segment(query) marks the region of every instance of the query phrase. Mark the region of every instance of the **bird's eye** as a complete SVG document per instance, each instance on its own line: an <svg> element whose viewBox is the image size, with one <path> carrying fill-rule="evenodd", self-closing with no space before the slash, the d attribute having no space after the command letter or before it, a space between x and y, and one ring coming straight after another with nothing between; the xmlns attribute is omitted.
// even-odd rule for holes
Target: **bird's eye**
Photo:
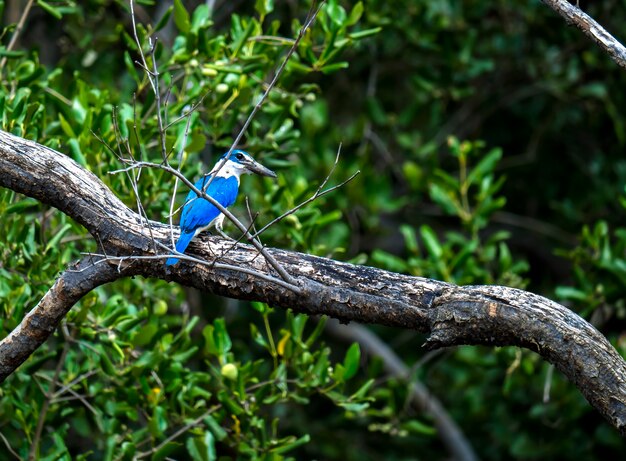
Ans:
<svg viewBox="0 0 626 461"><path fill-rule="evenodd" d="M241 160L245 159L244 158L243 154L239 153L237 154L236 155L236 159L241 161Z"/></svg>

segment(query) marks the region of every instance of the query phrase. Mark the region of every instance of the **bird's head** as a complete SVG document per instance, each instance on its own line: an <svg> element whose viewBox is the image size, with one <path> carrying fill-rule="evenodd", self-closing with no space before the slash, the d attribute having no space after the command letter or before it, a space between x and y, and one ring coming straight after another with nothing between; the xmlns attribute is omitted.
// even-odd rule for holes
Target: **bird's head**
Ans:
<svg viewBox="0 0 626 461"><path fill-rule="evenodd" d="M238 177L242 174L252 174L252 173L273 178L277 178L276 173L257 162L247 153L241 150L233 150L227 161L228 153L224 154L217 163L212 171L217 171L217 176L221 176L226 177L234 175Z"/></svg>

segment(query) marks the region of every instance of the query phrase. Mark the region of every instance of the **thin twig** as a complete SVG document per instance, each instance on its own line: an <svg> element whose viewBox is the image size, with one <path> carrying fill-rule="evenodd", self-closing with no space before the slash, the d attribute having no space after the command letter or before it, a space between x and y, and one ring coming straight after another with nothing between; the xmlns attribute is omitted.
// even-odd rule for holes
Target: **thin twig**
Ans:
<svg viewBox="0 0 626 461"><path fill-rule="evenodd" d="M139 53L142 60L141 64L143 68L146 72L149 81L154 91L157 91L150 77L150 72L143 51L142 45L138 37L137 33L137 29L135 19L134 4L133 0L130 0L130 8L132 27L135 40L136 44L137 44Z"/></svg>
<svg viewBox="0 0 626 461"><path fill-rule="evenodd" d="M14 451L6 438L2 432L0 432L0 438L4 443L7 449L17 460L21 460L22 458Z"/></svg>
<svg viewBox="0 0 626 461"><path fill-rule="evenodd" d="M221 404L217 404L209 409L204 413L187 424L178 429L159 444L148 451L139 453L135 457L135 459L141 459L147 457L156 452L160 450L160 449L200 423L204 419L208 416L221 408Z"/></svg>
<svg viewBox="0 0 626 461"><path fill-rule="evenodd" d="M308 12L303 25L300 30L298 35L280 65L275 72L274 76L250 113L226 154L224 160L215 171L215 173L209 180L205 187L206 190L230 157L233 151L240 141L256 114L260 109L268 96L277 83L291 57L296 50L307 31L311 27L325 2L323 0L316 9L316 1L314 0Z"/></svg>
<svg viewBox="0 0 626 461"><path fill-rule="evenodd" d="M63 366L68 352L69 352L70 342L66 340L64 344L63 349L60 356L52 379L47 392L44 392L44 401L40 410L36 428L29 453L29 460L33 460L38 459L38 449L46 417L51 401L54 390L57 384L60 373Z"/></svg>
<svg viewBox="0 0 626 461"><path fill-rule="evenodd" d="M201 96L200 100L199 100L195 103L192 104L190 109L186 111L181 115L168 123L165 127L165 130L169 129L169 128L177 123L189 115L197 110L201 105L204 100L209 93L210 92L207 92ZM167 96L166 99L167 101Z"/></svg>
<svg viewBox="0 0 626 461"><path fill-rule="evenodd" d="M121 271L121 267L124 262L131 262L137 260L160 260L174 257L218 269L243 273L283 287L296 293L301 293L301 288L296 285L252 269L214 261L208 261L191 256L185 253L175 252L156 255L139 255L117 256L109 256L99 253L93 253L89 252L80 254L101 258L93 262L93 266L105 263L114 263L118 265L118 270ZM73 272L80 273L86 271L87 267L80 269L67 269L67 272ZM168 251L172 250L168 246L156 241L157 245Z"/></svg>
<svg viewBox="0 0 626 461"><path fill-rule="evenodd" d="M341 147L338 150L334 164L326 177L312 196L284 213L267 224L253 235L251 237L256 238L266 230L286 217L294 213L306 205L319 198L343 186L354 179L361 172L358 170L348 178L342 182L332 187L325 190L322 190L329 180L337 165L339 158Z"/></svg>
<svg viewBox="0 0 626 461"><path fill-rule="evenodd" d="M177 192L179 178L175 177L174 185L173 190L171 196L169 214L168 218L169 222L170 230L170 236L172 248L175 248L174 233L173 228L174 230L173 218L176 195L176 190ZM178 158L177 170L180 172L182 166L184 154L184 150L186 146L191 120L192 113L189 112L184 115L187 115L187 120L186 124L182 143L180 147Z"/></svg>
<svg viewBox="0 0 626 461"><path fill-rule="evenodd" d="M99 369L95 369L87 372L77 377L73 380L56 391L54 393L52 396L53 398L57 398L68 390L75 385L99 372Z"/></svg>
<svg viewBox="0 0 626 461"><path fill-rule="evenodd" d="M95 415L97 416L98 414L97 410L85 399L85 396L79 394L79 393L68 387L65 387L65 392L70 393L73 397L81 402L89 410ZM56 396L55 398L56 392L52 395L50 395L50 399L51 403L59 401ZM40 376L44 379L52 382L52 379L46 376Z"/></svg>
<svg viewBox="0 0 626 461"><path fill-rule="evenodd" d="M138 37L134 10L134 4L133 0L130 0L131 19L134 37L136 42L141 59L140 65L143 68L152 88L155 98L157 106L157 119L159 130L159 135L161 146L161 152L164 163L167 163L167 155L165 129L162 117L160 92L159 89L159 74L155 55L157 43L156 38L153 40L149 39L151 59L152 57L153 71L150 70L146 60L142 45Z"/></svg>
<svg viewBox="0 0 626 461"><path fill-rule="evenodd" d="M7 46L6 52L10 52L15 45L25 23L27 17L33 5L34 0L28 0L28 1L21 16L9 43ZM4 68L9 57L5 55L0 61L0 76Z"/></svg>

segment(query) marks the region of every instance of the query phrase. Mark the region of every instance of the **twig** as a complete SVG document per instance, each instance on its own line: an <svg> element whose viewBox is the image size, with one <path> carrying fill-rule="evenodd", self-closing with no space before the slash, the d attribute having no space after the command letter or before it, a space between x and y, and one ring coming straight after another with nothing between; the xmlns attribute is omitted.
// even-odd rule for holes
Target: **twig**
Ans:
<svg viewBox="0 0 626 461"><path fill-rule="evenodd" d="M6 438L2 432L0 432L0 438L4 443L7 449L17 460L21 460L22 458L14 451Z"/></svg>
<svg viewBox="0 0 626 461"><path fill-rule="evenodd" d="M294 213L306 205L319 198L343 186L354 179L361 172L358 170L348 178L342 182L326 190L322 190L329 180L337 165L339 159L341 147L341 145L337 153L335 161L329 173L312 196L284 213L267 224L254 234L253 233L252 238L256 238L270 227L288 216Z"/></svg>
<svg viewBox="0 0 626 461"><path fill-rule="evenodd" d="M44 401L40 410L39 417L29 453L29 460L33 460L38 459L38 449L46 417L58 378L65 361L65 357L69 351L70 342L66 340L58 362L52 379L47 392L44 392Z"/></svg>
<svg viewBox="0 0 626 461"><path fill-rule="evenodd" d="M88 256L101 258L93 262L94 266L102 264L106 262L118 264L118 271L121 272L121 266L123 262L138 260L156 260L174 257L204 265L218 269L229 270L246 274L283 287L296 293L301 293L302 289L298 286L255 270L234 265L212 261L208 261L191 256L185 253L173 252L169 254L165 254L141 256L137 255L119 256L109 256L99 253L80 253ZM88 267L74 270L69 269L66 271L78 273L84 272ZM157 241L157 245L169 251L169 247Z"/></svg>
<svg viewBox="0 0 626 461"><path fill-rule="evenodd" d="M134 37L137 44L141 60L140 64L144 70L154 93L157 106L157 120L159 128L159 136L161 144L161 152L164 163L167 163L167 155L165 129L162 116L160 92L159 87L159 75L155 54L157 45L156 40L149 39L151 59L152 57L153 71L150 70L146 60L142 45L138 37L134 10L134 4L133 0L130 0L131 19Z"/></svg>
<svg viewBox="0 0 626 461"><path fill-rule="evenodd" d="M7 44L6 52L10 52L15 45L25 23L27 17L33 5L34 0L29 0L25 7L20 18L15 30L8 45ZM4 68L9 57L5 55L0 61L0 76Z"/></svg>
<svg viewBox="0 0 626 461"><path fill-rule="evenodd" d="M260 109L271 91L277 83L289 60L299 45L302 39L315 20L325 1L322 1L316 9L316 0L314 0L308 12L303 25L293 43L279 67L275 72L274 76L250 113L226 154L224 160L215 171L215 175L211 177L205 187L206 190L230 157L233 151L240 141L256 114Z"/></svg>
<svg viewBox="0 0 626 461"><path fill-rule="evenodd" d="M221 408L222 404L217 404L209 409L204 413L198 417L187 424L178 429L159 444L148 451L139 453L136 455L134 459L141 459L147 457L156 452L166 445L180 436L201 422L205 418Z"/></svg>
<svg viewBox="0 0 626 461"><path fill-rule="evenodd" d="M77 377L69 383L65 385L61 388L54 392L52 396L53 398L57 398L68 390L75 385L99 372L99 369L95 369L87 372Z"/></svg>
<svg viewBox="0 0 626 461"><path fill-rule="evenodd" d="M583 12L581 9L565 0L541 0L547 5L564 18L568 24L573 24L598 45L621 67L626 68L626 48L590 16Z"/></svg>
<svg viewBox="0 0 626 461"><path fill-rule="evenodd" d="M544 384L543 395L543 403L545 404L549 403L550 399L551 386L552 382L553 375L554 369L554 365L550 364L549 363L548 367Z"/></svg>
<svg viewBox="0 0 626 461"><path fill-rule="evenodd" d="M172 248L175 248L174 235L173 228L174 230L173 219L174 209L176 194L179 178L175 177L174 185L171 197L170 204L169 215L168 217L170 229L170 236L171 240ZM182 165L184 153L184 149L186 146L191 120L191 114L193 113L189 112L184 115L187 115L187 121L185 126L185 130L182 142L179 153L178 160L177 169L180 173Z"/></svg>
<svg viewBox="0 0 626 461"><path fill-rule="evenodd" d="M86 400L84 396L75 391L69 387L65 385L64 392L70 393L73 397L81 402L88 409L95 415L97 416L98 414L97 410ZM55 403L58 401L57 392L53 393L55 394L50 395L50 401ZM40 376L44 379L54 383L53 379L46 376Z"/></svg>

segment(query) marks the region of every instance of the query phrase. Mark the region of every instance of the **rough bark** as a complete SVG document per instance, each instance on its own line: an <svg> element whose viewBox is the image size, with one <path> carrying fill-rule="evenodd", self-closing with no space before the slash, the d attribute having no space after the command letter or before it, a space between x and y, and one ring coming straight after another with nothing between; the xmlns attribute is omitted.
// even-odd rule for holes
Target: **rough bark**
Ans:
<svg viewBox="0 0 626 461"><path fill-rule="evenodd" d="M55 328L62 315L47 313L51 309L66 313L88 288L119 277L138 275L172 281L229 297L264 301L274 306L315 315L324 314L345 321L354 321L412 329L429 334L426 347L437 348L459 344L512 345L533 350L552 363L577 386L590 403L622 434L626 434L626 363L599 331L567 308L540 296L520 290L498 286L456 286L433 280L403 275L294 252L270 249L271 254L297 282L300 288L297 292L250 274L228 269L182 262L172 268L165 268L164 259L152 258L104 261L79 273L93 272L95 279L82 283L82 289L68 293L64 290L69 276L67 271L13 333L0 343L0 381L4 380ZM0 185L32 197L57 208L82 224L103 246L109 256L154 256L151 236L165 244L169 243L169 227L159 223L151 223L151 232L142 224L139 216L123 204L99 179L66 156L32 142L0 131ZM210 237L191 244L189 251L209 261L220 255L219 262L257 271L266 275L277 276L251 245L239 244L232 248L232 243L216 237ZM23 336L34 337L36 341L26 340Z"/></svg>

